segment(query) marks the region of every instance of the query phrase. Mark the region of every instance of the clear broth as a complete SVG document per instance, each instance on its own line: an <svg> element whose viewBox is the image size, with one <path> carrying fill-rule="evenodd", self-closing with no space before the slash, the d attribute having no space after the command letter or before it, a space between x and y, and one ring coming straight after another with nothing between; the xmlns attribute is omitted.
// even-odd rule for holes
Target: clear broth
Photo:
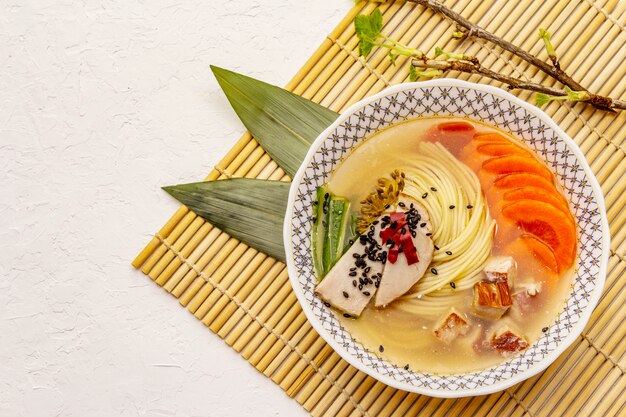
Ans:
<svg viewBox="0 0 626 417"><path fill-rule="evenodd" d="M470 312L473 289L464 290L464 305L453 306L466 315L472 327L468 335L459 338L448 346L433 336L433 327L436 320L423 317L398 308L401 299L380 310L369 305L358 319L352 319L336 314L344 327L363 345L391 362L403 367L407 365L414 370L436 374L463 373L480 370L500 363L506 359L494 351L477 351L473 345L482 337L493 322L473 316ZM372 190L378 178L386 176L395 169L401 169L407 158L416 155L416 144L423 140L427 131L442 122L463 120L472 123L478 133L499 133L518 145L523 146L519 141L497 129L461 118L433 117L412 120L392 126L371 136L338 165L328 184L333 193L346 197L351 201L351 211L358 211L360 201ZM515 285L523 284L531 278L541 283L541 292L533 298L532 310L523 314L510 310L506 314L531 344L539 338L543 329L553 322L562 308L572 280L573 269L560 274L556 280L532 255L522 259L516 258L518 265L518 276ZM500 228L502 220L498 215L499 209L493 199L487 198L491 215L497 220L498 226L491 255L507 255L505 247L521 233L517 228ZM489 180L482 179L483 191L489 187ZM380 345L385 349L380 354Z"/></svg>

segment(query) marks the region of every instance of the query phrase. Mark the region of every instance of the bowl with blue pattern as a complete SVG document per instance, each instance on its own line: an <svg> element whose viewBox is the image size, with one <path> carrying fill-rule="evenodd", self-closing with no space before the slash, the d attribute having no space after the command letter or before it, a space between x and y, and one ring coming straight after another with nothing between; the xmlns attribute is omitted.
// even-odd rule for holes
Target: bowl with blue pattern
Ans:
<svg viewBox="0 0 626 417"><path fill-rule="evenodd" d="M303 310L313 327L334 349L339 355L353 366L386 384L402 390L438 397L459 397L488 394L507 388L543 371L569 346L580 336L600 298L605 280L609 250L609 232L602 192L582 152L572 139L543 111L503 90L490 86L443 78L424 82L402 84L390 87L351 106L315 140L292 182L284 226L284 242L290 281ZM551 170L570 202L571 211L576 219L579 247L572 284L565 305L547 331L527 349L520 354L484 370L462 374L438 375L411 370L385 360L376 352L363 346L344 328L331 310L314 292L316 280L311 253L311 221L316 188L327 182L334 169L357 146L377 131L407 120L432 116L450 116L463 117L497 127L524 142Z"/></svg>

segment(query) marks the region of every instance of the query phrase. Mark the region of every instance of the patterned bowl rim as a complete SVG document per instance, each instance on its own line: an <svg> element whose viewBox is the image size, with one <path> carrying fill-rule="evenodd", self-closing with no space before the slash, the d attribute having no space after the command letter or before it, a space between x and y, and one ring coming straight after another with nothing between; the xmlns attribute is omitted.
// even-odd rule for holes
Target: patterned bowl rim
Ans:
<svg viewBox="0 0 626 417"><path fill-rule="evenodd" d="M324 131L315 139L299 169L292 180L283 229L283 234L287 265L290 282L298 300L309 322L318 333L340 356L354 367L389 386L402 390L435 397L450 398L483 395L503 390L527 379L544 370L562 354L581 334L601 296L605 282L610 244L609 228L603 194L597 180L578 145L542 110L497 87L446 78L420 82L404 83L391 86L372 96L364 98L348 108ZM447 389L435 389L419 386L396 380L369 367L341 346L323 326L311 308L298 280L298 273L295 266L292 239L292 220L297 191L305 173L315 154L331 133L350 117L356 114L368 105L393 94L409 90L418 90L433 87L458 87L482 92L504 99L534 115L543 123L551 128L573 153L583 169L593 191L596 204L600 213L602 237L601 259L599 265L599 272L588 304L567 336L558 343L555 349L550 352L542 359L527 369L508 378L478 388L453 390Z"/></svg>

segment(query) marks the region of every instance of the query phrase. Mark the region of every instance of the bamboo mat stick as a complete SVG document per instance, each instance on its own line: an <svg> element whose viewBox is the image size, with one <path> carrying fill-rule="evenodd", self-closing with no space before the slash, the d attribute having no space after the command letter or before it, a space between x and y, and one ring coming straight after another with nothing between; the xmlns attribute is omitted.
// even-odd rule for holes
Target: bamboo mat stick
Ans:
<svg viewBox="0 0 626 417"><path fill-rule="evenodd" d="M252 290L245 299L246 304L250 306L250 311L254 314L259 308L257 303L263 293L272 288L272 284L280 282L276 278L280 272L284 273L284 269L282 265L274 263L268 273L265 274L260 281L250 281ZM220 330L219 335L225 340L227 344L232 345L250 323L250 318L246 316L242 310L238 309L234 314L230 316L228 320Z"/></svg>
<svg viewBox="0 0 626 417"><path fill-rule="evenodd" d="M248 306L250 305L249 295L258 283L260 284L270 271L276 264L271 258L265 257L260 265L248 279L238 279L229 290L233 296L239 299ZM213 306L201 306L201 309L207 309L206 315L200 316L203 323L211 328L215 333L220 334L224 328L227 322L237 311L237 306L222 296L219 301ZM196 312L200 315L202 313Z"/></svg>
<svg viewBox="0 0 626 417"><path fill-rule="evenodd" d="M238 291L249 278L262 276L257 272L262 263L268 258L268 256L255 250L248 249L253 257L247 262L245 256L240 259L241 264L241 268L234 268L228 271L224 278L220 283L234 297L239 299L244 298L239 296ZM195 316L203 322L210 321L210 317L207 317L210 309L214 307L218 311L214 311L212 318L225 308L230 301L230 298L215 291L211 291L206 298L198 295L193 299L194 307L189 306L189 310L193 312ZM265 272L269 269L269 265L265 267ZM210 285L203 286L203 290Z"/></svg>
<svg viewBox="0 0 626 417"><path fill-rule="evenodd" d="M212 262L212 269L216 266L218 262L213 262L218 252L230 238L215 228L215 233L210 233L202 244L208 245L207 250L203 254L196 265L199 270L205 271L206 266ZM193 281L197 278L197 273L191 269L178 282L178 279L170 280L164 285L165 289L170 292L176 297L179 298ZM233 248L237 245L234 241L230 244Z"/></svg>

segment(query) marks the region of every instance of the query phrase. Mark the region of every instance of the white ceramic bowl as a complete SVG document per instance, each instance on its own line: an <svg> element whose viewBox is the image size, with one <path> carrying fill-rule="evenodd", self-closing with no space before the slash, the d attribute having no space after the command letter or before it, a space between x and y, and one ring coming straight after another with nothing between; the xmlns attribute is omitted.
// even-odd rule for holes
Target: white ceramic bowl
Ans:
<svg viewBox="0 0 626 417"><path fill-rule="evenodd" d="M501 390L520 382L545 369L580 335L599 299L603 288L609 251L609 229L601 190L579 147L541 110L498 88L451 79L437 79L425 82L396 85L353 105L316 139L293 180L284 225L284 241L291 284L308 319L319 334L350 364L386 384L403 390L439 397L457 397L486 394ZM573 289L569 292L566 305L547 332L523 353L500 364L478 372L441 376L408 370L382 359L359 343L344 329L334 315L314 293L315 279L310 251L310 220L316 187L326 182L334 167L350 154L352 149L376 131L400 121L436 115L462 116L496 126L524 141L551 169L567 194L572 212L577 219L577 230L580 248L576 263Z"/></svg>

